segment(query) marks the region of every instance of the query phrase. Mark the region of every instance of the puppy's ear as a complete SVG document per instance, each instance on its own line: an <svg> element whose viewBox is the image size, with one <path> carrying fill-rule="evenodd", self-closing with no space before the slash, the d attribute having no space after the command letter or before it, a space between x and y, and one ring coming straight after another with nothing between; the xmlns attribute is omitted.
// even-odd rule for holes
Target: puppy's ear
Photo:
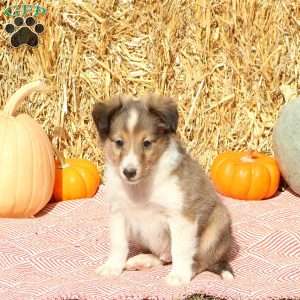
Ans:
<svg viewBox="0 0 300 300"><path fill-rule="evenodd" d="M114 114L122 108L122 103L121 98L120 96L116 96L112 98L112 99L109 103L105 104L106 103L97 103L95 104L92 112L92 116L100 137L102 141L106 140L109 134L112 117L114 116Z"/></svg>
<svg viewBox="0 0 300 300"><path fill-rule="evenodd" d="M160 121L159 125L158 123L159 130L165 133L175 133L177 129L178 123L178 112L176 103L172 98L163 96L152 96L154 95L150 96L146 99L146 105L148 106L149 112L155 115Z"/></svg>

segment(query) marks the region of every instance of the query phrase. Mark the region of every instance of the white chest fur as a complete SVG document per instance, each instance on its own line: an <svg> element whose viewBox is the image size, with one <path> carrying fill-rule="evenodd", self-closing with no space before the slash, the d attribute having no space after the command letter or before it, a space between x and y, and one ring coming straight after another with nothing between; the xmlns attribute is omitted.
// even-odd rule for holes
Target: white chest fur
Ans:
<svg viewBox="0 0 300 300"><path fill-rule="evenodd" d="M149 191L145 191L137 189L132 192L135 193L134 199L131 198L121 181L116 179L111 182L107 183L107 198L110 202L112 213L115 211L120 211L125 217L128 228L128 234L130 235L130 239L135 241L155 254L159 256L163 255L170 251L170 238L168 221L168 217L174 213L178 212L182 205L181 192L178 187L176 177L170 177L165 179L159 184L157 183L154 188Z"/></svg>
<svg viewBox="0 0 300 300"><path fill-rule="evenodd" d="M143 247L150 250L156 255L160 256L170 249L169 227L168 226L167 217L164 212L154 205L148 205L147 208L138 207L129 209L124 211L124 212L129 228L130 239L135 241Z"/></svg>
<svg viewBox="0 0 300 300"><path fill-rule="evenodd" d="M125 216L129 237L159 256L164 255L170 251L170 239L168 219L171 215L176 214L181 210L183 203L183 193L178 184L178 179L176 175L171 175L180 158L180 154L174 149L174 145L170 145L169 149L161 157L150 184L146 185L131 186L125 185L114 167L107 165L106 172L106 199L110 202L112 214L115 210L120 212Z"/></svg>

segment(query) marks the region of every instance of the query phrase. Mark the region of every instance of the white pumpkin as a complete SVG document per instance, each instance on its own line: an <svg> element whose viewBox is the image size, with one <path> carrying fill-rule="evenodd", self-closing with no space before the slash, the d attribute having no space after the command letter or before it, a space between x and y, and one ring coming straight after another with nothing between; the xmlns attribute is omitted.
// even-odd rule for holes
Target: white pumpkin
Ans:
<svg viewBox="0 0 300 300"><path fill-rule="evenodd" d="M15 116L16 110L26 96L35 91L41 91L45 89L45 85L43 81L37 81L26 85L16 92L8 101L0 115L0 198L0 217L11 217L16 218L33 216L43 208L47 204L51 197L53 191L55 170L54 157L51 144L47 136L40 125L27 114L20 114Z"/></svg>
<svg viewBox="0 0 300 300"><path fill-rule="evenodd" d="M300 195L300 97L296 98L297 99L292 100L285 105L284 106L281 111L278 119L275 125L273 133L273 148L275 156L278 162L281 173L284 178L292 190L296 193Z"/></svg>

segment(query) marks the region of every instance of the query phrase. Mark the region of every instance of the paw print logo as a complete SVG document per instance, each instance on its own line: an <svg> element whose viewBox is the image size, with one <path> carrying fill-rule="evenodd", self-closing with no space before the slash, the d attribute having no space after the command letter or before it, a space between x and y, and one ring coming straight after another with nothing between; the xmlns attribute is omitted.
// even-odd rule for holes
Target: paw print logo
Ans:
<svg viewBox="0 0 300 300"><path fill-rule="evenodd" d="M36 23L36 19L30 16L26 18L25 23L23 17L16 17L14 20L14 24L8 23L10 24L6 24L5 29L6 32L11 35L10 42L11 40L11 45L14 47L18 47L24 44L26 44L32 47L36 47L38 44L38 35L42 33L44 31L44 27L41 23Z"/></svg>

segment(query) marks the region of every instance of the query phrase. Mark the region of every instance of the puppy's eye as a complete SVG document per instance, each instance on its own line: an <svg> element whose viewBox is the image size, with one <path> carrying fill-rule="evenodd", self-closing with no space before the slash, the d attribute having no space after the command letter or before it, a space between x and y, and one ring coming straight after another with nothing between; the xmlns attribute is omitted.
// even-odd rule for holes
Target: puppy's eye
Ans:
<svg viewBox="0 0 300 300"><path fill-rule="evenodd" d="M147 140L146 139L143 143L144 148L148 148L151 147L152 143L151 141Z"/></svg>
<svg viewBox="0 0 300 300"><path fill-rule="evenodd" d="M120 139L119 139L115 141L116 146L120 148L123 147L124 143L124 141Z"/></svg>

